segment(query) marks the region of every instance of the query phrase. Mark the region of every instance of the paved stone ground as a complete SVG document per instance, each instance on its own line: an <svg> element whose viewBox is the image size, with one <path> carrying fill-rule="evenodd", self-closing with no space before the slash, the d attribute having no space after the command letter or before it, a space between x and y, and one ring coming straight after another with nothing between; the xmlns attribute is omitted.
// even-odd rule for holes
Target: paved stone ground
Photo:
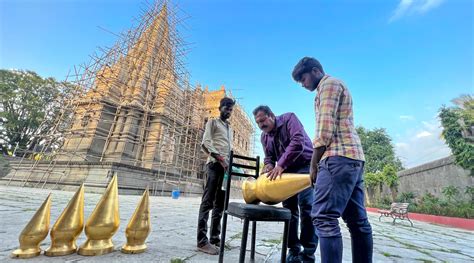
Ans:
<svg viewBox="0 0 474 263"><path fill-rule="evenodd" d="M216 262L218 257L204 254L196 251L196 232L197 216L200 202L200 198L186 198L172 199L168 197L150 197L152 231L147 240L148 250L144 253L136 255L123 254L118 250L125 241L124 230L141 196L131 196L119 195L121 223L119 231L115 235L113 240L117 250L107 255L92 257L86 257L75 254L67 256L50 258L43 255L24 261L37 262L142 262L146 261L159 262ZM374 262L474 262L474 232L440 226L414 221L415 227L410 227L408 222L397 223L394 227L389 219L379 222L377 214L369 214L374 234ZM0 262L18 262L20 259L10 259L9 255L18 245L18 236L50 191L38 189L0 186ZM279 262L281 233L283 227L282 223L259 222L257 228L257 245L256 262ZM237 262L238 260L242 223L240 219L229 217L225 262ZM52 191L51 227L74 193L70 192ZM101 196L97 194L85 193L85 219L89 216ZM350 237L346 228L342 226L344 245L344 262L351 262ZM51 242L48 236L40 246L45 250ZM77 242L78 246L86 240L83 232ZM319 248L315 257L319 258Z"/></svg>

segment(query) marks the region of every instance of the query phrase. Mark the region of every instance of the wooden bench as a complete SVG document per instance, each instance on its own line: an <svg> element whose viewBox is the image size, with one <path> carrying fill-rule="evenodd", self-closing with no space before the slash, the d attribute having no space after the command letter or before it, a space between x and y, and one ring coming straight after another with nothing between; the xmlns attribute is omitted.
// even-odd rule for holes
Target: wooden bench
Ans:
<svg viewBox="0 0 474 263"><path fill-rule="evenodd" d="M391 206L390 210L378 210L379 214L380 212L379 222L382 216L391 217L393 218L393 222L391 223L395 224L396 219L405 220L405 219L409 221L411 225L412 226L413 226L413 222L409 219L408 214L408 209L409 203L392 203Z"/></svg>

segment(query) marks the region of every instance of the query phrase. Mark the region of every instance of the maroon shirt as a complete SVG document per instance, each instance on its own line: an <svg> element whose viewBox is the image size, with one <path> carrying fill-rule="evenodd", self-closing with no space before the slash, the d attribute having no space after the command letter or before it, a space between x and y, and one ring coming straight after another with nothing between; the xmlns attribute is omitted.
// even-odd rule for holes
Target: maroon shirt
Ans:
<svg viewBox="0 0 474 263"><path fill-rule="evenodd" d="M265 155L264 164L270 164L275 165L275 162L286 171L289 170L297 169L310 164L313 151L311 139L309 137L306 133L303 126L294 113L286 113L276 117L275 128L269 133L262 132L261 137L261 141Z"/></svg>

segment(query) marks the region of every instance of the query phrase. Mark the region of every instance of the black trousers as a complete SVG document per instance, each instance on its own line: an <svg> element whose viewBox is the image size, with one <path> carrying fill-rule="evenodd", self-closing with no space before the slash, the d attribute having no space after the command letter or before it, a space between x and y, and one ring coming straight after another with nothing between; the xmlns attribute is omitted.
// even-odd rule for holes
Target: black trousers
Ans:
<svg viewBox="0 0 474 263"><path fill-rule="evenodd" d="M215 163L209 163L206 165L207 175L207 182L204 191L199 211L197 235L197 245L202 246L209 242L209 241L214 244L220 241L220 236L221 224L220 222L222 217L224 206L225 192L221 190L224 174L224 168L217 162ZM210 232L210 241L207 237L207 222L209 217L209 213L212 209Z"/></svg>

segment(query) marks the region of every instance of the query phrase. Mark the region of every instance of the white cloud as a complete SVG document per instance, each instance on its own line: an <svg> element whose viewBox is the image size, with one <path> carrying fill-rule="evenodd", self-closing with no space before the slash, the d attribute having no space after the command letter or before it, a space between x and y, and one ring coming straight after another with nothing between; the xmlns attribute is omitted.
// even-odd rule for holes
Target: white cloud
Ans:
<svg viewBox="0 0 474 263"><path fill-rule="evenodd" d="M415 120L414 116L410 115L403 115L399 116L400 119L404 121L406 121Z"/></svg>
<svg viewBox="0 0 474 263"><path fill-rule="evenodd" d="M437 7L445 0L427 0L418 8L418 12L423 13L427 12L432 9Z"/></svg>
<svg viewBox="0 0 474 263"><path fill-rule="evenodd" d="M422 121L423 127L424 127L429 130L436 130L437 128L441 127L441 126L439 122L435 122L431 121L433 122ZM437 118L437 116L436 116L433 118Z"/></svg>
<svg viewBox="0 0 474 263"><path fill-rule="evenodd" d="M401 0L399 4L394 12L392 16L389 20L389 22L396 20L402 16L408 11L410 7L413 3L413 0Z"/></svg>
<svg viewBox="0 0 474 263"><path fill-rule="evenodd" d="M421 122L415 129L408 131L403 135L396 139L395 146L395 151L402 161L406 169L419 165L441 158L451 155L451 151L444 141L441 137L442 128L437 117L430 120Z"/></svg>
<svg viewBox="0 0 474 263"><path fill-rule="evenodd" d="M392 22L406 15L421 14L425 13L441 5L444 0L400 0L400 2L395 10L389 20L389 22Z"/></svg>
<svg viewBox="0 0 474 263"><path fill-rule="evenodd" d="M422 131L416 134L416 138L418 138L427 137L432 135L430 132L426 131Z"/></svg>

